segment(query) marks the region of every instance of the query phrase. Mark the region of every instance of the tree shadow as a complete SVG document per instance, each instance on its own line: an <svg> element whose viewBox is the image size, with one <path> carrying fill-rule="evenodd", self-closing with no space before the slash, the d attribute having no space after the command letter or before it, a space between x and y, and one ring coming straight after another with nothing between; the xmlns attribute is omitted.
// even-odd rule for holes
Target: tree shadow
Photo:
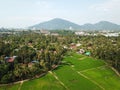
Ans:
<svg viewBox="0 0 120 90"><path fill-rule="evenodd" d="M58 67L53 70L56 70L60 69L65 66L69 66L74 65L72 62L68 61L64 62L63 62L59 65L58 66Z"/></svg>

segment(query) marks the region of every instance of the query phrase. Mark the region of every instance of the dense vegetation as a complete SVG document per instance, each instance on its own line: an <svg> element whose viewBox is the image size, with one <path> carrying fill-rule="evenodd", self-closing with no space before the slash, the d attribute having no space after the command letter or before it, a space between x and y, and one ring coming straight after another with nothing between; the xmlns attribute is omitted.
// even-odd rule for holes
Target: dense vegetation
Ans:
<svg viewBox="0 0 120 90"><path fill-rule="evenodd" d="M24 33L26 34L12 35L5 37L1 37L0 40L0 83L8 83L12 82L29 78L34 78L32 77L38 76L42 73L46 72L49 70L50 70L60 63L60 62L62 58L64 53L65 53L65 48L64 50L62 46L60 40L58 40L58 37L52 36L47 36L39 34L31 33ZM12 59L11 58L15 60L13 61L8 61L4 58ZM14 57L16 58L13 58Z"/></svg>
<svg viewBox="0 0 120 90"><path fill-rule="evenodd" d="M120 37L111 37L97 36L93 36L79 37L80 36L76 37L81 40L80 41L82 44L84 49L85 47L86 51L90 51L92 56L96 58L98 58L104 60L112 66L119 71L120 71Z"/></svg>

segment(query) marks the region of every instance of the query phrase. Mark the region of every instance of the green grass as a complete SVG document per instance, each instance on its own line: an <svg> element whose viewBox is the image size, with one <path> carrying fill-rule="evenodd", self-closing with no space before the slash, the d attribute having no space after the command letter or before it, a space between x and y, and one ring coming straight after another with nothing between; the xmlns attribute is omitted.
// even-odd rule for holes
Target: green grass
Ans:
<svg viewBox="0 0 120 90"><path fill-rule="evenodd" d="M80 55L76 54L75 56L75 53L72 53L70 57L70 55L65 57L64 60L65 61L66 61L71 64L75 66L73 67L75 70L80 72L84 75L89 78L93 81L100 85L101 86L106 90L120 90L120 84L119 86L120 82L120 77L116 75L116 73L109 67L103 62L105 61L100 60L92 59L94 58L84 56L83 58L83 55ZM85 82L84 80L83 82ZM88 84L87 86L89 86ZM87 90L86 88L85 90Z"/></svg>
<svg viewBox="0 0 120 90"><path fill-rule="evenodd" d="M28 81L24 82L21 87L21 90L65 90L65 88L60 84L58 80L55 79L52 75L48 73L48 74L40 78ZM8 86L4 86L0 87L0 90L18 90L18 89L20 85L21 84L14 84L16 85Z"/></svg>
<svg viewBox="0 0 120 90"><path fill-rule="evenodd" d="M35 79L30 81L24 82L21 88L21 90L65 90L63 86L50 74L48 72L48 74L44 76L41 78Z"/></svg>
<svg viewBox="0 0 120 90"><path fill-rule="evenodd" d="M69 90L101 90L98 86L93 83L85 78L79 75L76 71L72 70L70 66L64 66L60 68L54 71L54 72L58 77L66 86L67 88L68 86Z"/></svg>
<svg viewBox="0 0 120 90"><path fill-rule="evenodd" d="M90 70L83 72L82 73L87 76L91 78L91 79L95 81L105 88L107 90L120 90L120 84L119 86L120 82L120 77L119 77L114 73L116 72L113 72L109 67L103 66L105 67L102 67Z"/></svg>
<svg viewBox="0 0 120 90"><path fill-rule="evenodd" d="M2 86L0 86L0 90L18 90L18 89L20 85L21 84L16 84L12 85Z"/></svg>
<svg viewBox="0 0 120 90"><path fill-rule="evenodd" d="M93 68L99 67L100 66L105 65L104 61L100 60L92 59L94 58L86 57L84 55L84 59L82 55L79 55L79 57L82 56L82 58L77 58L78 56L77 57L73 56L72 57L70 56L65 57L64 60L64 61L68 61L67 62L74 65L75 66L75 70L76 69L79 71L88 69ZM77 54L76 53L76 55L77 55Z"/></svg>

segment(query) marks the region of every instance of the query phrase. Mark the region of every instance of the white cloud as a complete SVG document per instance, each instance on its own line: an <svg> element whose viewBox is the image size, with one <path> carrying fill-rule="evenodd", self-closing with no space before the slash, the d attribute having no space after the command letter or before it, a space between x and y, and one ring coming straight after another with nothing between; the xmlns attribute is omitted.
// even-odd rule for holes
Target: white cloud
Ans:
<svg viewBox="0 0 120 90"><path fill-rule="evenodd" d="M115 10L116 11L120 10L120 0L107 0L106 2L98 4L93 4L95 5L90 6L90 8L95 10L98 11L114 11ZM117 12L117 13L118 13L119 12Z"/></svg>
<svg viewBox="0 0 120 90"><path fill-rule="evenodd" d="M42 0L40 1L35 2L35 6L37 6L43 8L51 8L51 6L50 2Z"/></svg>
<svg viewBox="0 0 120 90"><path fill-rule="evenodd" d="M107 1L97 4L93 4L93 5L89 7L89 11L90 9L91 13L95 13L93 15L94 18L95 16L96 20L100 20L98 21L103 20L110 21L115 23L120 24L120 0L105 0Z"/></svg>

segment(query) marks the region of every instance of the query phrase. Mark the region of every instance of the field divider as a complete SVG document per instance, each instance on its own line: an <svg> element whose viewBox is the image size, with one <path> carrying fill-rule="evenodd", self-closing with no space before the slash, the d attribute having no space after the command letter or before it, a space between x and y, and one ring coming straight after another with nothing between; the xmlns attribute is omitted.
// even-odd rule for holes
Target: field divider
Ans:
<svg viewBox="0 0 120 90"><path fill-rule="evenodd" d="M51 71L48 72L52 75L53 75L54 78L59 81L60 84L65 88L67 89L65 90L70 90L58 77Z"/></svg>
<svg viewBox="0 0 120 90"><path fill-rule="evenodd" d="M21 80L20 85L18 89L19 90L21 90L22 85L24 81L22 81Z"/></svg>
<svg viewBox="0 0 120 90"><path fill-rule="evenodd" d="M110 66L109 66L117 75L118 76L120 77L120 73L114 68Z"/></svg>
<svg viewBox="0 0 120 90"><path fill-rule="evenodd" d="M98 68L104 67L108 65L103 65L101 66L96 67L88 69L86 69L78 72L85 72L91 70Z"/></svg>
<svg viewBox="0 0 120 90"><path fill-rule="evenodd" d="M70 65L71 69L78 73L79 75L87 79L98 86L103 90L105 90L105 88L103 87L95 81L88 77L83 74L75 69L72 65ZM104 64L104 66L105 66L105 65Z"/></svg>
<svg viewBox="0 0 120 90"><path fill-rule="evenodd" d="M86 59L86 57L82 57L77 60L82 60Z"/></svg>

